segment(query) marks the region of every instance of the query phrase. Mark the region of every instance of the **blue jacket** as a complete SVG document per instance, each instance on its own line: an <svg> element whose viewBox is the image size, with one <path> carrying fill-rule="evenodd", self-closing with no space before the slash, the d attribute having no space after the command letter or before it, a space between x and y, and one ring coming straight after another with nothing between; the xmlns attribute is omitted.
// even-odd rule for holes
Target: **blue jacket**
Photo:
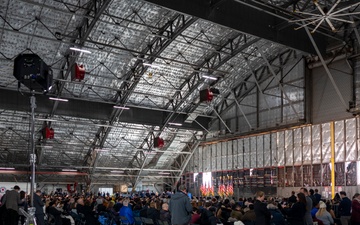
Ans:
<svg viewBox="0 0 360 225"><path fill-rule="evenodd" d="M119 212L120 217L121 216L125 216L126 217L128 222L130 223L128 224L133 224L134 222L134 218L133 213L130 207L126 206L122 206ZM127 222L125 221L124 221L122 222Z"/></svg>
<svg viewBox="0 0 360 225"><path fill-rule="evenodd" d="M271 224L274 225L285 225L285 220L283 214L277 209L269 209L270 213L271 213L272 217L270 221Z"/></svg>

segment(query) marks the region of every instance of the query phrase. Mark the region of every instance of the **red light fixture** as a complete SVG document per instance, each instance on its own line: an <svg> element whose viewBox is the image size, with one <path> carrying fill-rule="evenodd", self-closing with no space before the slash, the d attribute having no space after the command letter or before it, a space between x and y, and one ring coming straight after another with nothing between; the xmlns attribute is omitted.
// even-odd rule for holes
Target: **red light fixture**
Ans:
<svg viewBox="0 0 360 225"><path fill-rule="evenodd" d="M164 140L162 138L158 137L154 138L154 148L162 148L164 145Z"/></svg>
<svg viewBox="0 0 360 225"><path fill-rule="evenodd" d="M45 135L44 135L46 139L54 139L54 132L53 128L49 127L51 128L48 127L45 127L45 133L44 131Z"/></svg>
<svg viewBox="0 0 360 225"><path fill-rule="evenodd" d="M200 100L201 102L205 101L209 102L212 101L214 95L212 91L209 89L203 89L205 90L201 90L200 93Z"/></svg>
<svg viewBox="0 0 360 225"><path fill-rule="evenodd" d="M72 80L75 81L82 81L84 79L85 75L85 67L84 65L80 65L76 63L74 64L74 68L72 72Z"/></svg>

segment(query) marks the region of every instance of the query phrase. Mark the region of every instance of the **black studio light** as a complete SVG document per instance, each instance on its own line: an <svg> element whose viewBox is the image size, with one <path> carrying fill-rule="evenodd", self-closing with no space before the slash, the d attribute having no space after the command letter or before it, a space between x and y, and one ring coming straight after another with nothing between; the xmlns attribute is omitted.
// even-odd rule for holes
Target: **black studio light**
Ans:
<svg viewBox="0 0 360 225"><path fill-rule="evenodd" d="M40 92L44 92L44 93L48 92L51 87L52 83L53 76L51 68L36 54L20 54L15 58L14 63L14 74L13 74L18 81L20 86L21 83L30 89L30 90Z"/></svg>

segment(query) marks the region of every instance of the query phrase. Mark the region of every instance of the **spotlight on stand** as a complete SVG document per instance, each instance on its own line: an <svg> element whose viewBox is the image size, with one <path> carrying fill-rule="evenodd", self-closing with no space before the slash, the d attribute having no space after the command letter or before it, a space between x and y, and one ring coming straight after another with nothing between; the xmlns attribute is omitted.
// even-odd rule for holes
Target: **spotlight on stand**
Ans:
<svg viewBox="0 0 360 225"><path fill-rule="evenodd" d="M53 76L51 68L47 65L45 63L38 55L34 54L20 54L15 58L14 63L14 74L13 74L18 81L20 87L20 83L24 84L27 87L31 90L47 93L51 88Z"/></svg>
<svg viewBox="0 0 360 225"><path fill-rule="evenodd" d="M162 138L158 137L154 138L154 148L162 148L164 145L164 140Z"/></svg>

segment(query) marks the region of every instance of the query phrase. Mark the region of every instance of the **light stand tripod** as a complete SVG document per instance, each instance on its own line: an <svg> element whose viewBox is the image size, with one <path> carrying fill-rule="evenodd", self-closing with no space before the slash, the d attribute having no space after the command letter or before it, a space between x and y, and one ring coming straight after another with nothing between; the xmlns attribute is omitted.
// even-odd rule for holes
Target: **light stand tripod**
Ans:
<svg viewBox="0 0 360 225"><path fill-rule="evenodd" d="M30 189L31 197L30 202L31 200L31 206L28 210L29 213L24 213L22 214L26 216L26 221L24 225L36 225L35 212L34 202L35 182L35 176L36 162L35 145L35 141L34 143L35 137L35 116L36 100L35 95L33 92L30 98L31 114L31 121L30 119L31 124L30 135L31 133L30 144L31 152L30 156L31 174L31 184Z"/></svg>
<svg viewBox="0 0 360 225"><path fill-rule="evenodd" d="M30 101L31 111L31 117L30 121L31 125L30 134L30 145L31 151L30 155L31 175L31 185L30 189L31 203L29 210L29 213L24 214L27 218L26 225L32 225L36 224L34 203L35 183L36 156L35 151L35 112L36 104L35 91L39 92L43 92L45 94L51 89L52 81L53 74L51 68L37 55L31 52L33 54L21 54L16 57L14 61L14 76L18 81L18 89L20 89L21 84L23 84L30 89L31 93Z"/></svg>

